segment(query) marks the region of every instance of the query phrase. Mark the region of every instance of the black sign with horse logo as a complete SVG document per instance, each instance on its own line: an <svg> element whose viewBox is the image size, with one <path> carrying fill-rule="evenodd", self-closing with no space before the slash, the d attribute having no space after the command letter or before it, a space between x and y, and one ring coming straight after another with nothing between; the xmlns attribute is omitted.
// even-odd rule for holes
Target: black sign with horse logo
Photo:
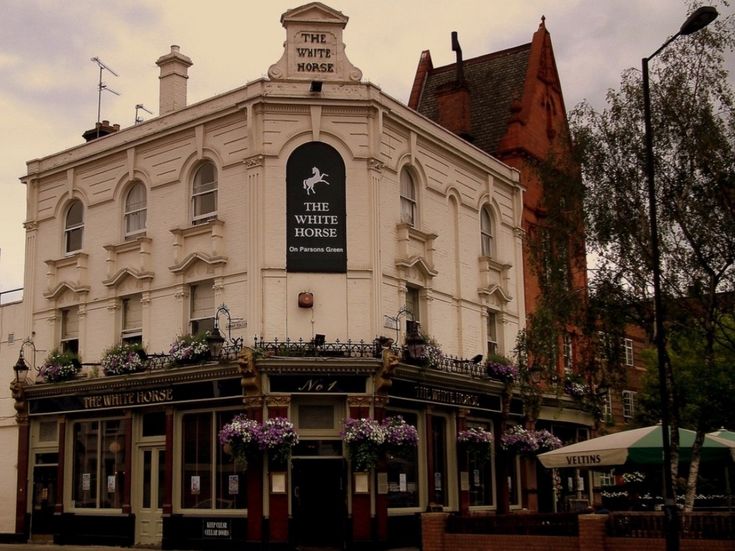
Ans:
<svg viewBox="0 0 735 551"><path fill-rule="evenodd" d="M346 273L346 230L345 165L339 153L330 145L320 142L309 142L298 147L291 155L287 163L287 272L319 272Z"/></svg>

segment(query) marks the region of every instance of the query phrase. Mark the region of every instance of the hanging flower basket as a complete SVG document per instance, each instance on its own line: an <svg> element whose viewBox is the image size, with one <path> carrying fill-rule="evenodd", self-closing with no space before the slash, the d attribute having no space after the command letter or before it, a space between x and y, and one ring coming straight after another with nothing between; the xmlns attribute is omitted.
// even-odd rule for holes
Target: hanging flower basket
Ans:
<svg viewBox="0 0 735 551"><path fill-rule="evenodd" d="M492 354L489 358L486 364L486 369L487 375L491 378L501 381L506 384L512 384L519 378L519 371L517 366L515 366L511 360L500 355Z"/></svg>
<svg viewBox="0 0 735 551"><path fill-rule="evenodd" d="M534 431L536 440L538 444L537 453L542 453L560 448L563 444L562 441L548 430L542 429L543 430Z"/></svg>
<svg viewBox="0 0 735 551"><path fill-rule="evenodd" d="M285 465L288 459L292 449L299 441L299 437L295 431L292 423L286 418L280 417L267 419L259 429L258 438L258 444L260 449L268 452L271 461L274 465L281 466Z"/></svg>
<svg viewBox="0 0 735 551"><path fill-rule="evenodd" d="M493 434L480 427L474 427L458 432L457 439L460 450L467 454L469 460L483 465L490 459L494 440Z"/></svg>
<svg viewBox="0 0 735 551"><path fill-rule="evenodd" d="M133 373L141 371L145 369L145 362L146 354L140 345L136 344L123 344L107 349L101 361L102 368L105 375L119 375Z"/></svg>
<svg viewBox="0 0 735 551"><path fill-rule="evenodd" d="M538 430L528 430L519 425L515 425L506 430L501 439L501 444L503 449L512 453L523 455L531 455L553 450L562 446L562 441L546 429Z"/></svg>
<svg viewBox="0 0 735 551"><path fill-rule="evenodd" d="M43 381L48 383L55 382L62 382L72 379L78 374L81 369L81 364L77 355L69 352L62 353L57 351L52 351L49 355L39 370L39 375Z"/></svg>
<svg viewBox="0 0 735 551"><path fill-rule="evenodd" d="M511 453L524 455L528 455L536 453L538 449L538 443L536 438L535 431L531 431L526 429L520 425L514 425L505 431L501 438L501 443L502 449Z"/></svg>
<svg viewBox="0 0 735 551"><path fill-rule="evenodd" d="M357 419L349 418L344 421L342 438L347 447L354 471L366 471L374 468L377 462L386 437L386 429L378 421L368 418Z"/></svg>
<svg viewBox="0 0 735 551"><path fill-rule="evenodd" d="M418 444L418 432L416 428L405 421L402 416L398 415L385 418L381 424L385 432L384 448L387 453L391 455L408 459L412 456Z"/></svg>
<svg viewBox="0 0 735 551"><path fill-rule="evenodd" d="M190 364L203 362L209 360L210 356L209 345L207 339L209 332L193 335L179 336L172 344L170 348L169 353L174 363L178 365Z"/></svg>
<svg viewBox="0 0 735 551"><path fill-rule="evenodd" d="M247 468L248 459L258 452L259 448L259 444L260 424L255 420L247 418L244 414L239 414L233 418L231 422L224 425L220 430L218 436L220 444L222 444L226 452L230 454L236 462L243 470Z"/></svg>

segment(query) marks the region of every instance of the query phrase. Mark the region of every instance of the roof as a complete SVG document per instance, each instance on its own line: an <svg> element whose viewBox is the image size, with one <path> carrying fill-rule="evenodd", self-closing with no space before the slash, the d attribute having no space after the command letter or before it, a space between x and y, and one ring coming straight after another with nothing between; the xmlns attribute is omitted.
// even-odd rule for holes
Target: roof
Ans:
<svg viewBox="0 0 735 551"><path fill-rule="evenodd" d="M471 95L471 126L470 131L474 145L491 154L496 153L501 139L505 135L511 115L511 103L522 98L531 49L531 42L520 46L470 59L464 61L464 76ZM418 104L417 111L435 121L439 120L438 105L435 92L451 84L456 78L456 63L432 69L428 72Z"/></svg>

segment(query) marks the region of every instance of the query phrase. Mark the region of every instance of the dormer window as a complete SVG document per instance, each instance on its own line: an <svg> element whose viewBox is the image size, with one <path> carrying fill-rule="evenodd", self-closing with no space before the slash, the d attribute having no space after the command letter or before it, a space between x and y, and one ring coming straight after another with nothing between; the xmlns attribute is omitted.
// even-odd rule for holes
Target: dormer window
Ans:
<svg viewBox="0 0 735 551"><path fill-rule="evenodd" d="M147 207L146 190L143 183L137 182L129 191L126 197L125 204L124 220L125 228L125 239L131 239L145 233L146 227Z"/></svg>
<svg viewBox="0 0 735 551"><path fill-rule="evenodd" d="M65 219L65 230L64 234L65 242L65 253L70 254L82 249L84 222L84 208L80 200L74 200L68 208Z"/></svg>
<svg viewBox="0 0 735 551"><path fill-rule="evenodd" d="M192 193L192 224L199 224L216 217L217 211L217 172L216 168L212 162L206 162L199 167L196 172L194 177Z"/></svg>

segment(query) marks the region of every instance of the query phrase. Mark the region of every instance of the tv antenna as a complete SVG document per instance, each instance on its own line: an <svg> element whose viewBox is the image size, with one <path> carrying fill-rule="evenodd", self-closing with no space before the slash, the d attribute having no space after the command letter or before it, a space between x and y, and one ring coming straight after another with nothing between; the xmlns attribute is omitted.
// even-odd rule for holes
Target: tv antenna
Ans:
<svg viewBox="0 0 735 551"><path fill-rule="evenodd" d="M114 94L120 97L120 93L109 87L107 85L102 79L103 70L106 70L116 77L120 76L109 66L108 66L96 56L89 59L98 65L99 69L98 94L98 103L97 116L98 134L99 132L99 126L101 114L101 99L103 90Z"/></svg>
<svg viewBox="0 0 735 551"><path fill-rule="evenodd" d="M141 103L142 104L136 104L135 109L135 119L134 124L138 124L144 121L144 119L143 118L139 116L139 110L142 110L147 113L153 116L153 112L149 110Z"/></svg>

